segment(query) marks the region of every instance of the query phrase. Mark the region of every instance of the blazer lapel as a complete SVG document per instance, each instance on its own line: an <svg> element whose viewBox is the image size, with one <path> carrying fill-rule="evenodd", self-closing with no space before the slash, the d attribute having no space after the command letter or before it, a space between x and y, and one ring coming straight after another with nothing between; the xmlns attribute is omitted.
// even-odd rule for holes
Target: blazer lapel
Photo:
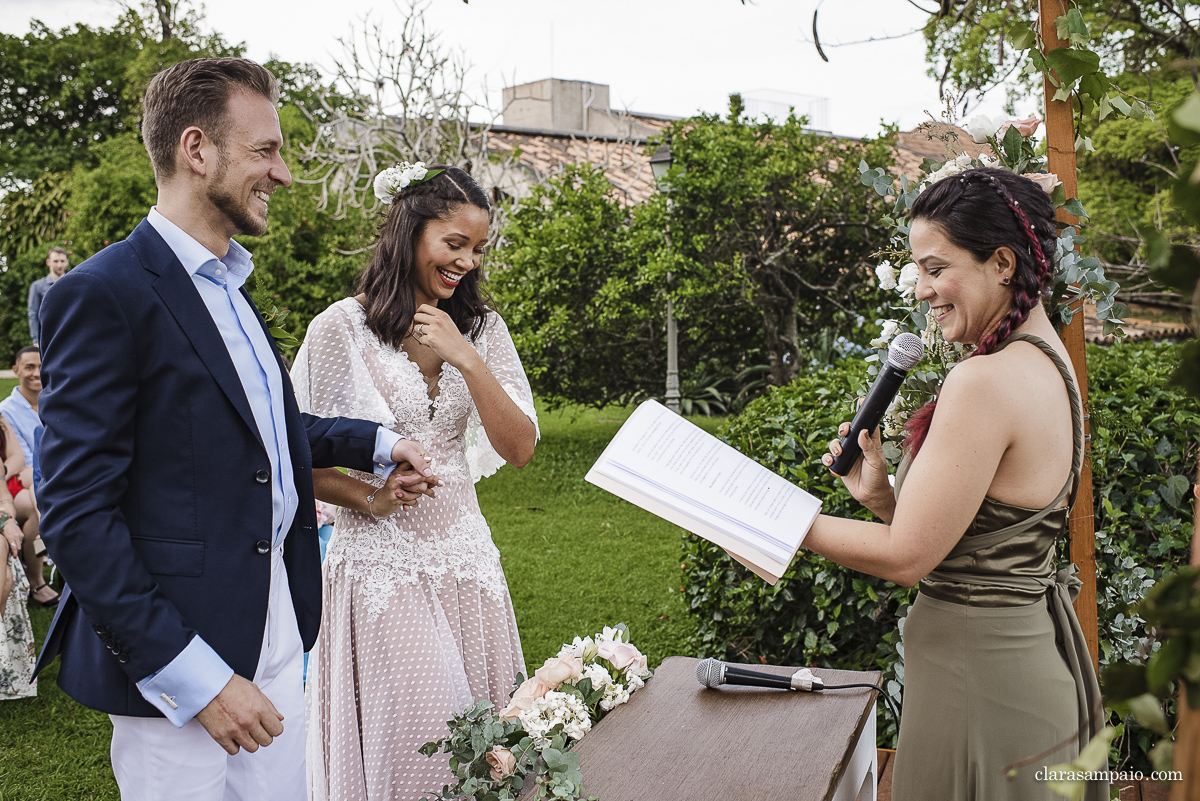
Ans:
<svg viewBox="0 0 1200 801"><path fill-rule="evenodd" d="M199 357L259 443L263 445L260 433L240 379L223 340L193 281L171 249L148 222L143 220L127 240L139 254L144 268L158 276L152 285L187 337Z"/></svg>

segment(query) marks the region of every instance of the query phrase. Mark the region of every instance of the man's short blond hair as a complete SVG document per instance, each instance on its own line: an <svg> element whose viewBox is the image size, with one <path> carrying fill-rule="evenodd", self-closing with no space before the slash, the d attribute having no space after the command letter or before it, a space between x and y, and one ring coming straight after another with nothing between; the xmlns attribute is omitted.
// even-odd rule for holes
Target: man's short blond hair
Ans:
<svg viewBox="0 0 1200 801"><path fill-rule="evenodd" d="M205 58L183 61L156 74L148 86L143 104L142 135L158 181L172 177L175 171L177 150L183 131L194 126L200 129L220 147L228 126L226 112L230 96L240 90L253 92L277 104L279 93L277 80L269 71L255 62L240 58Z"/></svg>

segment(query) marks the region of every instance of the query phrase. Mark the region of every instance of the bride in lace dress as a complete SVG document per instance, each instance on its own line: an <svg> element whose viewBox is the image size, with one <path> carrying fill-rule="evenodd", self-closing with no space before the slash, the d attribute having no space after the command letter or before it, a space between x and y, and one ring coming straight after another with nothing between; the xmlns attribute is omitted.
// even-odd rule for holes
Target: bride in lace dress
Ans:
<svg viewBox="0 0 1200 801"><path fill-rule="evenodd" d="M511 599L488 525L481 514L473 483L507 462L522 466L531 458L538 435L532 393L504 321L480 300L477 269L488 237L487 195L462 169L434 167L426 180L407 186L394 197L381 230L379 244L361 280L362 295L337 302L313 320L291 374L301 409L319 415L348 414L375 421L425 445L440 484L413 506L401 508L382 492L383 479L372 474L313 471L317 496L340 505L324 568L322 627L310 660L307 696L309 797L322 801L407 801L439 789L452 778L444 759L423 757L417 748L445 734L447 720L475 700L489 699L501 709L507 702L516 674L525 670Z"/></svg>

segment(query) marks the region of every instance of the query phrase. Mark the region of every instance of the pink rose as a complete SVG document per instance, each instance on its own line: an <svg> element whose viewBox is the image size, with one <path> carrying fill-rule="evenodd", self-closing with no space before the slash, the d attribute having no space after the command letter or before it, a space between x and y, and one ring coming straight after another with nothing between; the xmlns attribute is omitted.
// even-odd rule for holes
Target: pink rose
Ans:
<svg viewBox="0 0 1200 801"><path fill-rule="evenodd" d="M1021 176L1034 182L1045 192L1049 195L1053 193L1054 189L1060 181L1057 175L1052 173L1026 173Z"/></svg>
<svg viewBox="0 0 1200 801"><path fill-rule="evenodd" d="M1022 137L1028 137L1033 135L1039 127L1041 120L1036 117L1030 117L1024 119L1008 121L1001 126L996 135L998 139L1002 139L1006 129L1010 126L1015 127Z"/></svg>
<svg viewBox="0 0 1200 801"><path fill-rule="evenodd" d="M583 664L579 658L572 655L568 655L560 657L554 657L546 660L542 668L535 671L535 678L551 689L557 689L563 682L578 680L582 675Z"/></svg>
<svg viewBox="0 0 1200 801"><path fill-rule="evenodd" d="M645 657L639 652L637 648L627 643L610 641L600 644L598 656L609 661L619 670L623 670L640 662L644 665Z"/></svg>
<svg viewBox="0 0 1200 801"><path fill-rule="evenodd" d="M516 763L515 757L508 749L502 746L494 746L485 756L485 760L491 766L490 777L497 782L514 772Z"/></svg>
<svg viewBox="0 0 1200 801"><path fill-rule="evenodd" d="M512 697L508 706L500 713L500 717L510 721L516 719L519 712L528 710L535 699L544 697L552 689L535 677L531 677L518 687Z"/></svg>

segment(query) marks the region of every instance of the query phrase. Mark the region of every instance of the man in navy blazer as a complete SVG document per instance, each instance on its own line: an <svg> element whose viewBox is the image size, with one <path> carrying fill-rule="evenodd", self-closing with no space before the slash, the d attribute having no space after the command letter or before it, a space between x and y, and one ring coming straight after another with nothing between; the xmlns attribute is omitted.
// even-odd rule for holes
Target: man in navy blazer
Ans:
<svg viewBox="0 0 1200 801"><path fill-rule="evenodd" d="M42 305L42 536L68 584L37 667L60 655L59 683L70 696L113 717L113 766L124 799L305 799L303 701L300 658L316 639L320 616L320 564L311 469L338 465L381 473L406 460L430 475L421 446L363 420L317 418L299 413L286 372L269 334L242 285L254 265L232 235L264 233L270 196L292 180L282 159L275 79L264 68L243 59L197 59L161 72L146 91L143 133L159 187L158 204L125 241L112 245L64 276Z"/></svg>

